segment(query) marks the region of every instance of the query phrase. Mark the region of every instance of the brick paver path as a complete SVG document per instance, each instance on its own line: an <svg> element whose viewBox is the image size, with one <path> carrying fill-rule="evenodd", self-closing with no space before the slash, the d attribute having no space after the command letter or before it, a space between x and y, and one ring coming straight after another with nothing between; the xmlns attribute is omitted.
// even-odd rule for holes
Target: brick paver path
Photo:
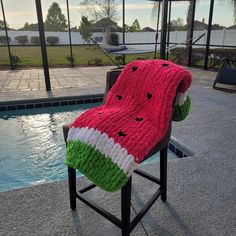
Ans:
<svg viewBox="0 0 236 236"><path fill-rule="evenodd" d="M112 67L106 66L104 67L87 67L65 68L54 68L50 69L50 77L52 92L48 94L45 90L45 83L43 69L31 69L8 71L0 71L0 101L18 100L39 98L55 96L61 96L84 95L96 93L104 93L106 74Z"/></svg>

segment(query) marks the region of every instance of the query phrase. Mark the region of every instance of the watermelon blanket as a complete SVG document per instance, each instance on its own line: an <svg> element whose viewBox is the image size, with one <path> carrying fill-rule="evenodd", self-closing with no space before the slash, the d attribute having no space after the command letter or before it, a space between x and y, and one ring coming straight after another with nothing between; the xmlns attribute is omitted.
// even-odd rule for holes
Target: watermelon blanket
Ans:
<svg viewBox="0 0 236 236"><path fill-rule="evenodd" d="M174 120L181 120L187 115L190 105L190 98L185 95L191 83L191 74L179 66L171 62L162 60L138 60L128 64L121 73L116 83L108 93L106 99L105 104L86 111L72 123L68 134L66 159L65 162L68 166L79 170L93 182L101 188L107 191L115 191L124 186L135 168L143 159L148 152L162 139L166 132L172 115ZM173 102L176 96L176 92L181 82L181 89L177 97L177 103L173 112Z"/></svg>

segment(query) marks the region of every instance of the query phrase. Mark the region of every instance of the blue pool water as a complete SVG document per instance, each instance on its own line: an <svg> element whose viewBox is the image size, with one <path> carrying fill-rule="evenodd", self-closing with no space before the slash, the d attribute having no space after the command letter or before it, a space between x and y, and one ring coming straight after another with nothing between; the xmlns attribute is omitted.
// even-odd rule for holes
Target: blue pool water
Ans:
<svg viewBox="0 0 236 236"><path fill-rule="evenodd" d="M62 128L63 124L70 123L85 110L98 105L100 103L93 104L79 105L38 109L0 112L0 192L50 182L63 180L67 178L67 169L64 163L65 155L65 145L63 137ZM158 155L156 155L148 160L149 163L157 161ZM168 158L175 158L173 152Z"/></svg>

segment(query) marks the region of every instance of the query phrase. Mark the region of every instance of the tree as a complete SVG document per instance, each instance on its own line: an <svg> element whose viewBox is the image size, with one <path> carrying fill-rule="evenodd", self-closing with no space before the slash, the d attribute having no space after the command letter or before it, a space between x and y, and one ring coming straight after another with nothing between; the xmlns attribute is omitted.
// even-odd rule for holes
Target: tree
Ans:
<svg viewBox="0 0 236 236"><path fill-rule="evenodd" d="M5 28L4 21L2 20L0 20L0 30L4 30Z"/></svg>
<svg viewBox="0 0 236 236"><path fill-rule="evenodd" d="M38 24L37 23L33 24L33 23L30 24L27 22L26 21L23 27L18 29L20 32L20 30L31 31L38 31Z"/></svg>
<svg viewBox="0 0 236 236"><path fill-rule="evenodd" d="M92 22L88 20L88 18L84 16L82 16L81 21L79 28L79 31L81 35L83 40L85 41L83 42L86 42L90 44L91 39L92 35Z"/></svg>
<svg viewBox="0 0 236 236"><path fill-rule="evenodd" d="M141 30L140 25L137 19L136 18L130 27L130 32L139 32Z"/></svg>
<svg viewBox="0 0 236 236"><path fill-rule="evenodd" d="M106 19L107 25L104 26L105 32L105 36L107 40L108 41L110 37L110 22L115 21L113 22L117 22L119 18L118 17L118 10L117 12L118 5L115 0L83 0L80 4L82 15L87 17L89 21L96 22L102 19Z"/></svg>
<svg viewBox="0 0 236 236"><path fill-rule="evenodd" d="M5 25L3 20L0 20L0 30L5 30ZM9 29L9 27L7 23L6 26L7 24L7 29Z"/></svg>
<svg viewBox="0 0 236 236"><path fill-rule="evenodd" d="M28 22L25 22L23 29L28 31L29 29L30 31L30 27Z"/></svg>
<svg viewBox="0 0 236 236"><path fill-rule="evenodd" d="M130 25L129 27L126 23L124 26L125 32L129 32L130 28Z"/></svg>
<svg viewBox="0 0 236 236"><path fill-rule="evenodd" d="M177 30L181 31L182 30L186 30L186 27L184 27L183 20L182 18L178 18L175 20L171 20L170 25L170 31L174 31Z"/></svg>
<svg viewBox="0 0 236 236"><path fill-rule="evenodd" d="M103 18L107 18L113 21L118 21L118 10L117 12L118 5L116 2L116 0L83 0L80 4L82 14L88 18L88 19L93 21L96 22Z"/></svg>
<svg viewBox="0 0 236 236"><path fill-rule="evenodd" d="M234 23L236 23L236 0L232 0L230 1L233 7L233 12L234 10L233 14L234 12Z"/></svg>
<svg viewBox="0 0 236 236"><path fill-rule="evenodd" d="M63 14L61 9L58 3L55 2L54 1L48 10L48 13L45 22L45 30L48 31L65 31L67 27L67 21L65 15Z"/></svg>
<svg viewBox="0 0 236 236"><path fill-rule="evenodd" d="M71 27L71 32L78 32L80 30L76 27L78 26L73 26L75 27Z"/></svg>

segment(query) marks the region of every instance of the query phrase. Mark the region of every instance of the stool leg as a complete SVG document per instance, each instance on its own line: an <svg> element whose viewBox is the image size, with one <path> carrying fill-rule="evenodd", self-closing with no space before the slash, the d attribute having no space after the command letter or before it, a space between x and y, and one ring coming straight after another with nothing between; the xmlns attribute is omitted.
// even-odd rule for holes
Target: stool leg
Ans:
<svg viewBox="0 0 236 236"><path fill-rule="evenodd" d="M70 206L72 210L76 208L76 199L75 195L76 191L76 170L72 168L68 167L68 172L69 188L70 204Z"/></svg>
<svg viewBox="0 0 236 236"><path fill-rule="evenodd" d="M130 225L130 217L131 199L131 185L132 181L131 176L129 180L126 184L121 190L121 212L122 230L122 236L129 236L130 234L130 229L129 231Z"/></svg>
<svg viewBox="0 0 236 236"><path fill-rule="evenodd" d="M167 197L167 154L168 146L167 146L161 150L160 153L160 174L161 190L161 199L164 201L166 201Z"/></svg>

